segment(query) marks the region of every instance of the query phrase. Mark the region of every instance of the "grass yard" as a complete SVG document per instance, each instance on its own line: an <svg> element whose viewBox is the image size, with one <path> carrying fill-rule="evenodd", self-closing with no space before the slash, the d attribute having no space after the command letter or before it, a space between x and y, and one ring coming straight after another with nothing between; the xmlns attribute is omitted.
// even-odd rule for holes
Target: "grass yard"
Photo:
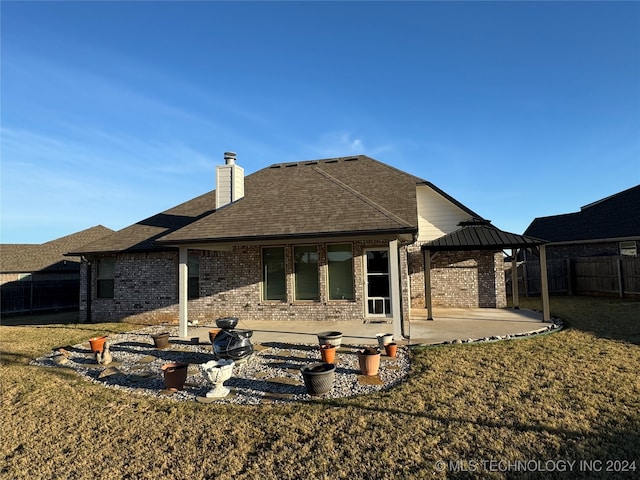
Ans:
<svg viewBox="0 0 640 480"><path fill-rule="evenodd" d="M413 350L413 371L407 382L391 390L370 396L302 404L261 405L256 407L206 405L134 396L88 383L69 369L44 369L27 364L56 346L82 342L95 335L134 328L123 324L0 326L2 418L0 437L0 479L169 478L186 479L215 478L228 479L347 478L351 479L466 478L638 478L640 468L640 302L586 297L554 297L551 301L552 314L562 318L568 327L562 332L520 340L473 345L453 345ZM522 299L521 307L539 308L538 299ZM635 461L635 472L610 472L632 466Z"/></svg>

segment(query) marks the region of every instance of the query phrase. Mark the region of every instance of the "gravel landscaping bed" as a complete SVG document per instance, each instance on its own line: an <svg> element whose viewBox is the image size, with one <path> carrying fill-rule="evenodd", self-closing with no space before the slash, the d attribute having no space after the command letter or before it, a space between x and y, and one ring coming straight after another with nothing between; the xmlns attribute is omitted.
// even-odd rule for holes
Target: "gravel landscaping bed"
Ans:
<svg viewBox="0 0 640 480"><path fill-rule="evenodd" d="M301 366L320 361L319 346L278 343L254 344L255 353L246 361L233 367L233 377L225 382L225 386L231 388L231 393L223 399L208 399L204 397L213 386L204 375L200 365L214 359L211 343L193 343L177 337L178 327L152 326L133 332L108 336L108 343L114 360L108 365L98 365L88 343L63 347L31 363L38 366L71 368L92 382L137 394L169 398L179 401L190 401L244 404L257 404L261 402L278 402L307 401L318 398L336 398L366 394L385 389L397 384L407 377L410 368L407 347L399 347L395 359L382 354L379 375L372 377L366 377L360 374L356 351L364 346L344 345L337 351L335 385L329 393L317 398L307 394L300 371ZM188 374L184 390L170 391L165 389L161 366L173 362L189 362ZM151 335L167 331L171 336L169 348L161 350L155 348Z"/></svg>

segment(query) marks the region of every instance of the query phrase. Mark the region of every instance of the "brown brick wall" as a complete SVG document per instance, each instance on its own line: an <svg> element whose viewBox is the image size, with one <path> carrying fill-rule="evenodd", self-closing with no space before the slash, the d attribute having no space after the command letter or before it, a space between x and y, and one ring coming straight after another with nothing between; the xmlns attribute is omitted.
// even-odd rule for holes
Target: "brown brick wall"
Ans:
<svg viewBox="0 0 640 480"><path fill-rule="evenodd" d="M281 320L340 320L363 319L365 308L364 249L374 247L386 248L387 242L353 242L355 291L355 301L328 301L326 243L318 243L320 280L320 302L294 301L293 245L285 245L285 266L287 277L287 302L261 301L261 246L239 246L228 252L202 250L189 252L200 256L200 297L188 301L188 315L190 320L198 320L200 324L211 323L219 317L236 316L242 319ZM125 320L144 324L173 323L178 322L178 251L171 252L136 254L118 254L115 258L114 299L96 298L96 271L92 265L91 321L96 322ZM477 307L482 306L506 306L503 270L496 274L496 268L502 268L502 253L472 252L441 253L434 259L432 272L433 306ZM400 248L402 307L403 316L409 311L409 300L413 307L424 308L424 275L420 245ZM80 316L82 322L87 318L86 277L87 267L85 263L81 267Z"/></svg>
<svg viewBox="0 0 640 480"><path fill-rule="evenodd" d="M502 308L506 307L506 293L503 269L503 257L501 252L468 251L466 252L438 252L431 262L431 274L432 304L435 307L449 307L468 308L485 307ZM416 308L425 308L423 254L419 245L411 245L409 249L409 259L408 263L411 282L411 307Z"/></svg>

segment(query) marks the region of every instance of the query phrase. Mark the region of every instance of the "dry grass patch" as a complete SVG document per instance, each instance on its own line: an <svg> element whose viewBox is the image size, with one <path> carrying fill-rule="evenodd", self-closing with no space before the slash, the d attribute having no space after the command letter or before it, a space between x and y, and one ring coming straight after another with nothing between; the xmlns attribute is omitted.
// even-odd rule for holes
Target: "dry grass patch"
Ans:
<svg viewBox="0 0 640 480"><path fill-rule="evenodd" d="M0 478L31 478L235 478L242 479L265 478L443 478L453 472L439 472L433 467L437 460L502 460L634 460L640 469L640 386L637 374L640 369L640 348L637 335L640 304L604 299L553 299L552 312L568 320L570 328L559 333L516 341L415 349L413 353L413 371L407 382L388 391L369 396L301 404L249 406L205 405L135 396L88 383L69 369L38 368L27 363L57 345L78 343L96 335L127 328L120 324L49 326L43 346L32 338L44 330L32 327L0 327L2 355L2 441L0 445ZM532 472L529 477L567 478L566 473ZM482 471L482 478L508 478L515 474ZM611 478L606 472L583 472L584 478Z"/></svg>

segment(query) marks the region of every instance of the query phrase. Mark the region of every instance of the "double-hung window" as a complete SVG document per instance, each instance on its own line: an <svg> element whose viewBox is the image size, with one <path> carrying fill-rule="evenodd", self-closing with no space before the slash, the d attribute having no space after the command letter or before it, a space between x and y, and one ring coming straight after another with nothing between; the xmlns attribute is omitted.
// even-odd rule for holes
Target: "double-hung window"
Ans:
<svg viewBox="0 0 640 480"><path fill-rule="evenodd" d="M111 257L106 258L102 258L97 261L97 270L96 274L97 282L96 281L97 289L97 298L114 298L114 283L115 263L115 259Z"/></svg>
<svg viewBox="0 0 640 480"><path fill-rule="evenodd" d="M198 254L188 254L187 264L188 266L188 299L194 299L200 297L199 286L199 280L200 258Z"/></svg>
<svg viewBox="0 0 640 480"><path fill-rule="evenodd" d="M262 294L263 300L286 301L286 279L284 247L269 247L262 249L262 271L263 275L262 290Z"/></svg>
<svg viewBox="0 0 640 480"><path fill-rule="evenodd" d="M353 256L351 244L336 244L327 246L328 280L329 300L354 300L354 294Z"/></svg>
<svg viewBox="0 0 640 480"><path fill-rule="evenodd" d="M294 246L295 300L304 300L319 301L319 284L318 253L317 248L314 244L313 246Z"/></svg>

